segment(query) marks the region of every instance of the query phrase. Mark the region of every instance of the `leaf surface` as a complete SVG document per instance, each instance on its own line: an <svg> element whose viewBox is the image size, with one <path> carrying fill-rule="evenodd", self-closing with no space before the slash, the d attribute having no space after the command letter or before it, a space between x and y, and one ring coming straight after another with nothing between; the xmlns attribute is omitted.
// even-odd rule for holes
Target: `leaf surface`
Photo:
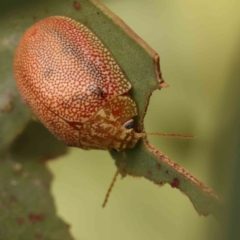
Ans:
<svg viewBox="0 0 240 240"><path fill-rule="evenodd" d="M0 156L0 212L1 218L0 235L0 239L22 240L43 239L48 239L71 240L72 238L69 233L69 226L62 221L57 215L53 199L51 196L50 191L52 176L45 166L44 161L50 158L53 158L66 152L66 148L61 142L57 140L39 123L31 122L22 135L19 136L6 154Z"/></svg>
<svg viewBox="0 0 240 240"><path fill-rule="evenodd" d="M86 0L73 1L65 0L52 0L44 1L26 0L20 1L10 0L9 3L1 3L0 8L0 122L0 152L2 156L2 166L0 175L1 179L1 186L0 190L4 197L1 202L1 211L5 224L0 228L4 234L4 239L9 239L10 234L15 234L11 239L17 239L16 235L27 236L22 239L32 239L32 236L45 236L49 239L71 239L67 231L67 226L57 217L53 201L50 195L49 188L51 177L43 164L42 159L58 155L66 148L35 122L30 125L31 131L27 130L11 147L7 153L6 150L17 136L22 132L29 121L31 114L29 110L21 101L14 82L13 71L13 56L18 42L24 32L34 23L49 16L60 15L67 16L81 22L91 29L103 42L111 52L123 70L132 85L131 95L137 104L139 114L136 119L136 131L144 131L143 122L150 97L153 91L167 86L162 78L159 66L159 56L123 22L97 0L90 1ZM120 169L123 175L128 174L135 176L142 176L158 184L168 183L177 188L189 197L198 213L202 215L207 215L211 213L218 217L221 208L221 204L214 192L205 186L184 169L179 166L149 144L146 137L139 142L135 148L126 151L125 167ZM120 167L123 158L121 153L110 152ZM14 233L9 232L8 226L12 227Z"/></svg>

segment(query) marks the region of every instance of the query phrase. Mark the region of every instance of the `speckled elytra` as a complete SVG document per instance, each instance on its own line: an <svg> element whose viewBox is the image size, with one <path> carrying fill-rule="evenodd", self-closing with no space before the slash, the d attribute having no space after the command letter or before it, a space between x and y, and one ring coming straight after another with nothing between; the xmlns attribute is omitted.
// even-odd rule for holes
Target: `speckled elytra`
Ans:
<svg viewBox="0 0 240 240"><path fill-rule="evenodd" d="M109 51L95 34L84 25L67 17L55 16L41 20L28 29L24 34L17 48L14 61L14 67L15 79L19 90L23 98L40 121L57 137L68 145L85 149L115 149L119 151L134 147L138 140L143 135L134 131L133 126L133 117L137 115L137 108L135 103L131 98L129 94L131 87L130 83L126 78L123 72Z"/></svg>

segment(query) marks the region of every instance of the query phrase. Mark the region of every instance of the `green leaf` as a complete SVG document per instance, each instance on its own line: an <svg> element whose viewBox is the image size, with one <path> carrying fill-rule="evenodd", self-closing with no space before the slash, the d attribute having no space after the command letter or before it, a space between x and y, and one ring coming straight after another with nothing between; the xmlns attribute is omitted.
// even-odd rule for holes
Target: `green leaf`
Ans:
<svg viewBox="0 0 240 240"><path fill-rule="evenodd" d="M1 218L0 239L22 240L43 239L72 239L68 231L69 227L56 215L56 211L53 200L50 194L50 184L52 177L50 173L45 167L44 160L57 156L66 152L66 147L59 141L54 138L41 124L34 122L28 125L26 130L15 142L7 154L0 156L0 214Z"/></svg>
<svg viewBox="0 0 240 240"><path fill-rule="evenodd" d="M201 215L207 216L208 214L212 214L217 217L221 217L221 210L222 208L221 203L218 197L213 190L207 187L200 181L187 171L171 160L160 151L156 149L148 143L147 139L142 139L137 145L134 149L127 150L124 155L111 151L111 155L117 160L117 164L120 168L120 173L124 176L127 174L134 176L142 176L146 178L156 184L160 186L166 183L170 184L173 188L177 188L183 193L188 196L197 212ZM121 167L123 164L124 162L124 167Z"/></svg>
<svg viewBox="0 0 240 240"><path fill-rule="evenodd" d="M147 138L143 138L134 149L126 150L125 157L120 153L110 152L117 164L123 176L127 174L135 176L142 176L159 185L169 183L172 187L177 188L188 196L197 212L201 215L207 216L209 214L213 214L220 218L222 206L221 202L213 190L206 186L183 168L179 166L158 150L149 144ZM167 86L161 76L161 72L159 66L159 56L123 22L106 8L102 6L98 6L114 21L109 23L107 29L114 24L117 24L121 29L116 29L112 35L109 42L106 38L110 37L103 33L99 35L111 51L126 74L133 87L132 91L132 95L138 106L139 115L138 116L136 129L144 131L143 121L152 92L156 89L160 89ZM124 160L124 168L121 167Z"/></svg>
<svg viewBox="0 0 240 240"><path fill-rule="evenodd" d="M1 25L0 28L0 82L0 153L8 147L8 146L24 128L29 120L31 115L29 110L23 105L13 80L13 57L14 47L10 41L11 39L11 35L4 35L5 31L3 27L5 25Z"/></svg>
<svg viewBox="0 0 240 240"><path fill-rule="evenodd" d="M42 1L29 0L21 2L21 7L16 1L15 9L6 5L2 8L5 12L0 15L0 19L1 23L0 28L0 74L1 78L0 87L0 96L5 104L1 107L0 120L0 128L1 134L0 151L8 146L18 133L22 131L29 119L29 111L20 101L16 88L13 82L12 64L14 51L23 32L35 22L46 17L56 15L61 15L71 17L83 23L91 29L105 44L112 53L132 84L131 94L133 98L137 103L139 115L136 119L136 130L143 131L143 121L147 108L148 103L153 90L167 86L162 79L159 67L159 57L155 52L117 17L96 0L89 1L87 0L71 1L67 0L56 0ZM211 213L218 215L221 205L216 195L209 189L185 170L148 144L147 139L144 138L134 149L126 151L126 166L120 169L123 175L127 173L136 176L143 176L157 184L168 183L179 189L189 197L198 213L205 215ZM11 92L10 96L14 96L15 100L12 111L8 100L7 91ZM119 165L123 158L121 153L111 153ZM37 164L37 160L41 152L35 156L28 157ZM33 139L32 147L39 144ZM12 157L12 155L5 158L6 160ZM39 131L39 135L43 134Z"/></svg>

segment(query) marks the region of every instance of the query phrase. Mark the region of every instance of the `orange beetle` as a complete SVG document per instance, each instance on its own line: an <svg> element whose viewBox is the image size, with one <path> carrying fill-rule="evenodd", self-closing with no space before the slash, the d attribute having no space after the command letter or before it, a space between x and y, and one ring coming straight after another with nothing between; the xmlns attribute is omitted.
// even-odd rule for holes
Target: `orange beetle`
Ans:
<svg viewBox="0 0 240 240"><path fill-rule="evenodd" d="M134 131L133 126L134 126L133 117L137 115L137 108L135 102L130 98L129 93L131 85L116 61L108 50L95 34L82 24L68 17L56 16L43 19L35 24L27 30L20 41L15 54L14 63L14 73L16 82L21 95L33 112L44 125L57 137L68 145L85 149L114 149L121 151L127 148L133 148L139 140L146 133L138 133ZM192 137L175 134L171 134L153 133L152 135L188 138ZM118 169L107 193L103 206L105 206L110 192L118 174Z"/></svg>
<svg viewBox="0 0 240 240"><path fill-rule="evenodd" d="M132 118L137 115L137 110L135 102L130 98L129 93L131 85L125 76L123 72L109 51L94 33L81 23L67 17L57 16L53 16L39 21L27 30L20 41L15 54L14 63L14 70L15 78L20 94L40 121L57 137L68 145L85 149L115 149L119 151L134 147L137 142L142 135L141 133L136 133L133 128L134 123Z"/></svg>

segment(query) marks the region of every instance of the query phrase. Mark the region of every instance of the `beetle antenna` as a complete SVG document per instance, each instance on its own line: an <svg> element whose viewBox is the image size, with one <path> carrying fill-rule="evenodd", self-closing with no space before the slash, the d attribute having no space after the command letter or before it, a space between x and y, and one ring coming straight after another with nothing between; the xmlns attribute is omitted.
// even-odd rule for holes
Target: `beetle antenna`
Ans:
<svg viewBox="0 0 240 240"><path fill-rule="evenodd" d="M193 138L196 136L192 136L177 134L172 134L158 133L143 133L143 135L150 135L161 136L166 137L179 138L183 138L188 139Z"/></svg>
<svg viewBox="0 0 240 240"><path fill-rule="evenodd" d="M120 172L121 165L124 163L126 156L125 152L122 152L122 162L121 162L119 167L118 167L116 172L115 173L111 183L106 194L104 201L102 205L103 209L105 207L109 198L111 192L117 179L117 177Z"/></svg>
<svg viewBox="0 0 240 240"><path fill-rule="evenodd" d="M102 205L103 209L106 205L111 192L117 179L117 177L119 173L119 168L118 168L114 175L114 176L111 183L109 187L103 203Z"/></svg>

